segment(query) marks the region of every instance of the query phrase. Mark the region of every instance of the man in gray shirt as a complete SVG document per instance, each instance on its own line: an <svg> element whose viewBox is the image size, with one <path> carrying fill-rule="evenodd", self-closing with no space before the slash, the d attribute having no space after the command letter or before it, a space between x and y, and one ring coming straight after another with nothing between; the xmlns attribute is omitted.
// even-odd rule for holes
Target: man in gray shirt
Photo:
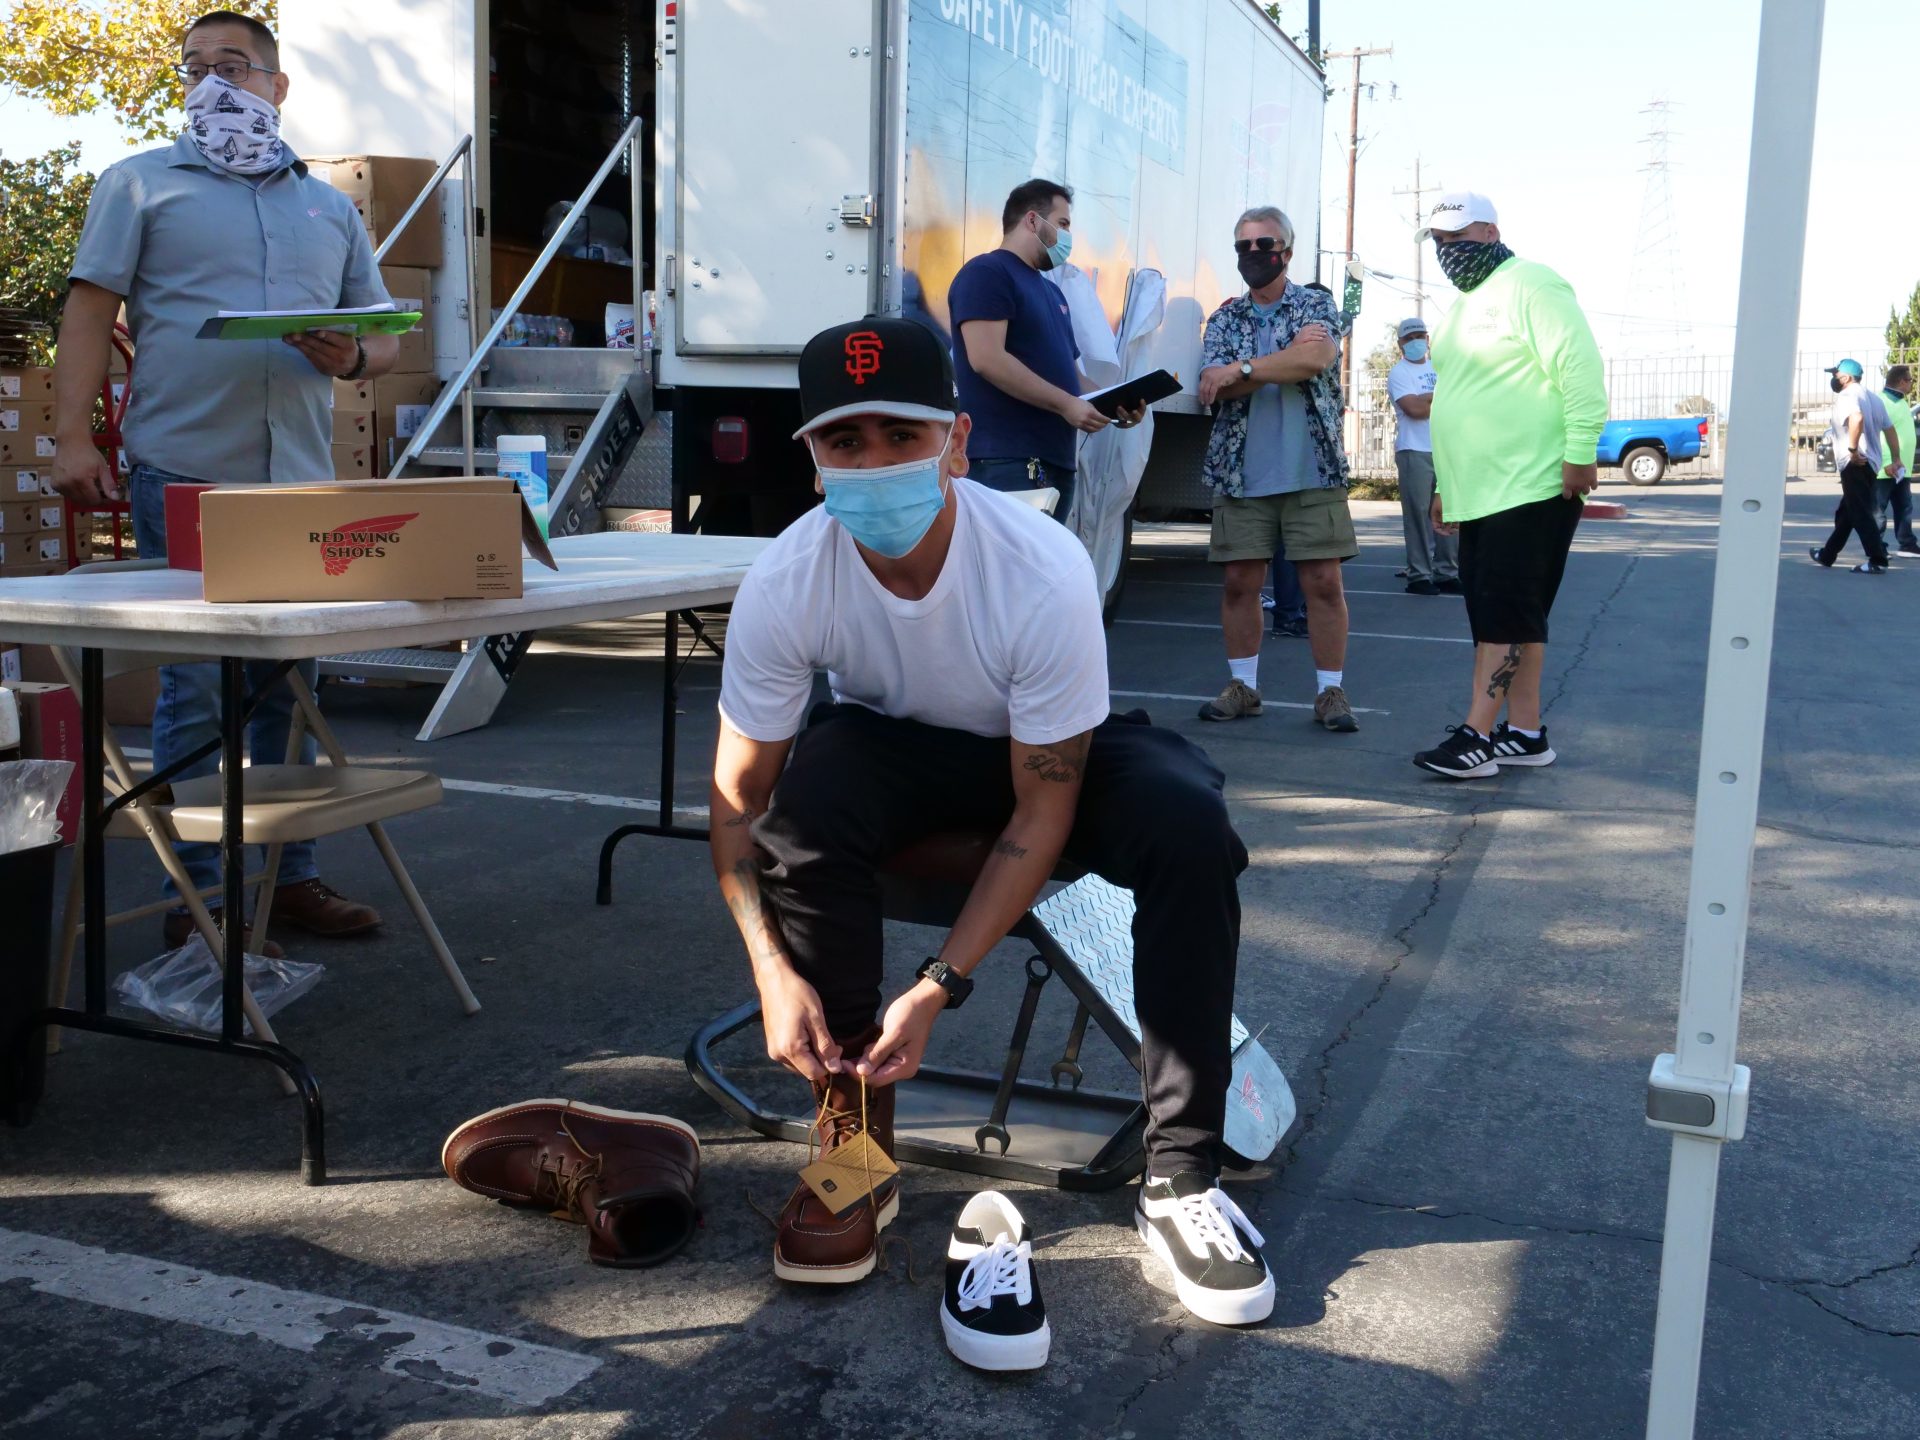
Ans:
<svg viewBox="0 0 1920 1440"><path fill-rule="evenodd" d="M332 380L383 374L397 359L398 339L312 332L276 342L201 341L195 333L218 310L334 308L387 302L366 234L350 199L315 177L278 137L279 107L289 90L272 32L255 20L218 10L194 22L183 39L180 73L189 125L174 144L119 161L98 178L72 270L55 366L56 487L77 506L119 499L119 483L92 438L91 410L107 372L111 334L123 301L137 354L125 423L133 526L142 557L165 556L163 492L169 481L226 484L309 483L331 479ZM153 725L154 766L160 769L218 736L218 666L163 666ZM342 898L319 879L312 844L285 846L277 879L273 916L322 935L356 934L381 923L373 908ZM283 684L262 700L251 726L251 753L262 764L284 761L294 699ZM178 848L184 867L203 892L220 883L219 849L202 843ZM167 944L184 944L192 926L183 908L163 922ZM214 773L211 757L186 775Z"/></svg>

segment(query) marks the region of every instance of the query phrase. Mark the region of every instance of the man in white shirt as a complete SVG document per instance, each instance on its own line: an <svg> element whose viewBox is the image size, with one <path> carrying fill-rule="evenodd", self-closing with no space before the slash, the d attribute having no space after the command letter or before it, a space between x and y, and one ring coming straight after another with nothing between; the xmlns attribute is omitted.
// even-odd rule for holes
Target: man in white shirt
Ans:
<svg viewBox="0 0 1920 1440"><path fill-rule="evenodd" d="M1253 1232L1217 1185L1230 1063L1228 1043L1239 918L1236 878L1248 858L1226 815L1222 773L1183 736L1110 711L1098 588L1083 546L1041 512L966 479L970 418L957 412L951 360L933 333L910 321L868 318L814 336L798 364L803 424L825 502L778 536L748 572L729 621L711 807L714 868L753 962L769 1055L812 1084L826 1150L866 1135L890 1152L894 1083L916 1074L936 1018L971 992L970 973L1031 904L1063 855L1135 894L1135 980L1150 1160L1137 1211L1142 1237L1171 1263L1188 1307L1227 1323L1256 1321L1271 1311L1273 1288ZM879 866L916 840L957 831L996 837L952 933L880 1019L883 961ZM802 1184L783 1208L773 1260L786 1280L845 1284L873 1270L878 1234L899 1209L893 1178L836 1216ZM816 671L825 669L833 700L809 712Z"/></svg>
<svg viewBox="0 0 1920 1440"><path fill-rule="evenodd" d="M1858 534L1867 559L1852 568L1854 573L1886 574L1890 556L1874 515L1875 480L1884 464L1895 477L1903 472L1905 459L1891 419L1881 398L1863 383L1864 367L1850 357L1827 369L1834 394L1828 434L1841 485L1841 496L1835 512L1833 532L1822 546L1810 547L1810 558L1824 567L1831 567L1844 548L1850 534Z"/></svg>
<svg viewBox="0 0 1920 1440"><path fill-rule="evenodd" d="M1424 320L1412 316L1398 323L1398 346L1403 358L1392 366L1388 375L1388 395L1394 407L1397 433L1396 463L1407 558L1407 594L1426 595L1463 593L1458 571L1457 536L1436 534L1429 514L1435 485L1429 419L1437 376L1429 357L1429 338Z"/></svg>

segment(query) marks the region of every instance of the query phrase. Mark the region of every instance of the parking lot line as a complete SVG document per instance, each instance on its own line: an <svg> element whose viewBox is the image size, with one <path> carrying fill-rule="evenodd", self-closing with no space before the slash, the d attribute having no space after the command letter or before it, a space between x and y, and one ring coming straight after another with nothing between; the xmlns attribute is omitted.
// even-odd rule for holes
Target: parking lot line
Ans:
<svg viewBox="0 0 1920 1440"><path fill-rule="evenodd" d="M375 1347L381 1372L423 1380L459 1393L477 1393L520 1407L550 1403L594 1374L603 1362L598 1358L383 1309L42 1236L0 1229L0 1283L24 1279L37 1292L312 1353L326 1341L344 1339ZM336 1345L325 1364L335 1370L360 1349Z"/></svg>
<svg viewBox="0 0 1920 1440"><path fill-rule="evenodd" d="M1111 690L1110 695L1116 698L1138 698L1193 702L1197 703L1212 701L1219 697L1212 695L1191 695L1125 690ZM1264 707L1290 708L1310 711L1315 707L1309 702L1291 702L1267 699L1262 701ZM1390 711L1382 709L1368 709L1364 707L1352 707L1355 714L1389 715Z"/></svg>
<svg viewBox="0 0 1920 1440"><path fill-rule="evenodd" d="M1367 638L1472 645L1471 639L1460 637L1440 637L1378 632L1366 632L1349 630L1349 638ZM1128 619L1114 620L1115 625L1130 625L1166 628L1188 628L1218 631L1220 625L1217 621L1191 622Z"/></svg>

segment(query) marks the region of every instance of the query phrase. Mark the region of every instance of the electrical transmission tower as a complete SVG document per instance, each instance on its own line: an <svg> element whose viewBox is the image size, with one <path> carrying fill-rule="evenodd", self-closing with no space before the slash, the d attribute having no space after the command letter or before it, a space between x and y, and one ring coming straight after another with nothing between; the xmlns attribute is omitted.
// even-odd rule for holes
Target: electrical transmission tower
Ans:
<svg viewBox="0 0 1920 1440"><path fill-rule="evenodd" d="M1681 265L1671 179L1673 164L1671 152L1673 102L1657 97L1641 113L1648 117L1648 130L1641 142L1647 149L1646 162L1639 168L1646 177L1640 222L1625 302L1621 305L1623 347L1628 353L1648 355L1691 352L1694 344Z"/></svg>

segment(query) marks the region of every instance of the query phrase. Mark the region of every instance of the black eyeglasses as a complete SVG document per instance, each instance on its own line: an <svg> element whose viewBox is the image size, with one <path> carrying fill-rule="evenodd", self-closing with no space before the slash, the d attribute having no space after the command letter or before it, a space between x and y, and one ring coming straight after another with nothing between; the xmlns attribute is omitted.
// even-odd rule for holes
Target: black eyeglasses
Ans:
<svg viewBox="0 0 1920 1440"><path fill-rule="evenodd" d="M1269 252L1279 249L1283 250L1291 248L1290 243L1271 236L1262 236L1248 239L1237 239L1234 243L1235 252L1243 255L1254 251Z"/></svg>
<svg viewBox="0 0 1920 1440"><path fill-rule="evenodd" d="M200 63L184 63L168 67L179 79L191 86L200 84L210 72L225 82L243 85L252 73L279 74L278 70L244 61L222 61L211 65Z"/></svg>

